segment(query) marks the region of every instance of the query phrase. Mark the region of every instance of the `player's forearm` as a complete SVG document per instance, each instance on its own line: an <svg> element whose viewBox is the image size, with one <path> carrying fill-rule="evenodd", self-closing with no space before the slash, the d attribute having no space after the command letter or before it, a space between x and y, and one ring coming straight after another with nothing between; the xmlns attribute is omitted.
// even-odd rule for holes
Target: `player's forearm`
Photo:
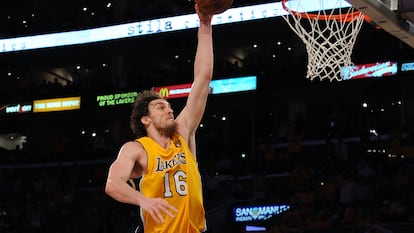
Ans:
<svg viewBox="0 0 414 233"><path fill-rule="evenodd" d="M200 26L198 30L198 41L194 67L194 74L195 78L199 77L203 77L211 81L214 61L213 52L212 28L212 27L210 22L200 22Z"/></svg>
<svg viewBox="0 0 414 233"><path fill-rule="evenodd" d="M138 206L143 196L140 192L134 189L126 183L120 182L115 182L111 180L108 180L106 184L105 190L106 194L110 196L114 199L120 202L126 203Z"/></svg>

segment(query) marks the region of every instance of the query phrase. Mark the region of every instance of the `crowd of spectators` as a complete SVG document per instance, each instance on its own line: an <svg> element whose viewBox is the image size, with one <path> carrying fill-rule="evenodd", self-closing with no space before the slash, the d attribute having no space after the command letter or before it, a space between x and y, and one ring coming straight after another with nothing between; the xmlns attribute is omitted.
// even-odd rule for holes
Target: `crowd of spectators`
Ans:
<svg viewBox="0 0 414 233"><path fill-rule="evenodd" d="M308 145L305 132L297 147L270 141L257 145L258 155L264 160L253 160L243 163L227 154L207 155L201 151L202 158L199 164L204 182L205 202L210 227L208 232L244 232L244 225L232 221L232 208L239 205L275 204L284 203L292 206L289 210L265 222L253 223L265 226L268 233L311 232L394 232L399 233L412 232L414 226L412 181L413 179L412 158L407 155L396 154L392 156L393 139L373 142L338 140L338 138L328 138L318 144ZM138 219L138 208L116 202L105 195L103 189L107 170L110 163L115 157L116 145L112 144L105 148L93 146L95 142L89 141L77 151L69 148L54 147L43 153L48 153L47 160L37 160L30 150L2 151L2 162L0 168L0 178L2 184L0 210L0 229L4 232L68 232L133 232ZM414 145L410 137L404 136L400 146L409 147ZM78 155L71 160L68 153L65 160L57 159L66 150ZM386 150L368 150L375 145ZM289 143L289 136L284 139ZM225 216L220 219L214 216Z"/></svg>
<svg viewBox="0 0 414 233"><path fill-rule="evenodd" d="M388 132L388 137L369 140L372 135L358 134L361 129L358 120L364 121L363 114L358 118L350 118L355 112L350 111L346 114L334 114L334 118L321 118L317 121L310 121L309 116L298 114L295 119L287 119L287 125L282 119L277 125L274 134L262 135L251 148L256 152L254 157L241 158L234 155L231 149L205 152L200 151L200 164L204 185L206 208L209 219L209 233L234 232L244 232L243 225L232 221L232 208L237 205L287 203L291 206L289 210L267 222L259 223L266 226L269 233L309 232L394 232L399 233L412 232L414 219L411 187L413 178L412 157L402 149L414 146L411 131L392 131L400 122L389 125L383 120L381 132ZM53 127L32 126L35 131L24 147L16 150L1 150L0 178L2 185L0 192L0 231L13 233L62 232L101 232L114 233L132 232L137 224L138 208L118 203L104 194L105 176L110 162L114 159L118 144L114 139L115 135L98 134L99 138L68 134L70 126L58 134L47 135L44 131L53 131ZM216 132L210 135L202 132L201 137L219 137ZM202 143L209 145L209 138L201 138ZM62 88L49 84L52 91ZM230 136L241 133L235 130ZM239 141L241 134L234 138ZM373 124L371 114L369 124ZM321 139L315 143L315 137Z"/></svg>

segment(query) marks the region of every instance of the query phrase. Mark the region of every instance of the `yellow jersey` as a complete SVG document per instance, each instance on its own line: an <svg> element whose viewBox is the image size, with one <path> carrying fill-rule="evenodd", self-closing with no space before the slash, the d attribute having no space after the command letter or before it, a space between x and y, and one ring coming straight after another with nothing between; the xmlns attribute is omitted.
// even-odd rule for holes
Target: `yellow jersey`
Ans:
<svg viewBox="0 0 414 233"><path fill-rule="evenodd" d="M147 137L142 137L136 140L142 144L148 155L148 164L146 173L141 177L139 185L140 191L143 195L153 198L163 198L179 210L172 219L169 215L164 215L165 223L156 223L151 216L140 208L142 222L143 222L144 233L198 233L206 230L205 210L203 204L201 176L199 172L198 165L186 142L180 134L174 134L171 141L168 149L163 148L151 138Z"/></svg>

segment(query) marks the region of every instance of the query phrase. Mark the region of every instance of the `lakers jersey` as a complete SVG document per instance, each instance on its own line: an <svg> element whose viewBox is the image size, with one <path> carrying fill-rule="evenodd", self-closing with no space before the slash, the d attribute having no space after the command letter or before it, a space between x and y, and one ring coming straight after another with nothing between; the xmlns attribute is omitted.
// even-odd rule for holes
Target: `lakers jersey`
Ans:
<svg viewBox="0 0 414 233"><path fill-rule="evenodd" d="M179 210L172 219L169 215L164 215L165 223L157 223L152 219L150 215L141 209L141 217L144 224L144 233L198 233L206 230L205 211L203 205L201 179L197 163L182 136L175 133L168 149L163 148L157 143L149 137L142 137L136 140L141 143L148 155L148 163L147 172L142 176L139 184L141 193L146 196L154 198L158 197L163 198L168 201L171 205Z"/></svg>

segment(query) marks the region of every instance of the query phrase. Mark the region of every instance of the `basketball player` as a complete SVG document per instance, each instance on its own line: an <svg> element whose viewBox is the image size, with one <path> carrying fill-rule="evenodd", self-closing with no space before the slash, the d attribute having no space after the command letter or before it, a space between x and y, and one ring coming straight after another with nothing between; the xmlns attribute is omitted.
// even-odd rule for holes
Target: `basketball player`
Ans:
<svg viewBox="0 0 414 233"><path fill-rule="evenodd" d="M117 201L139 206L144 230L145 233L161 232L182 233L197 233L206 231L205 211L203 204L201 179L196 158L196 148L195 133L204 113L213 71L213 50L211 16L200 12L195 4L195 9L198 15L200 22L197 34L198 42L194 65L194 80L186 104L180 113L174 119L174 113L169 103L153 90L146 90L141 92L136 99L131 113L130 126L137 139L126 143L122 146L115 161L110 166L105 189L106 193ZM128 184L128 180L140 178L137 190Z"/></svg>

